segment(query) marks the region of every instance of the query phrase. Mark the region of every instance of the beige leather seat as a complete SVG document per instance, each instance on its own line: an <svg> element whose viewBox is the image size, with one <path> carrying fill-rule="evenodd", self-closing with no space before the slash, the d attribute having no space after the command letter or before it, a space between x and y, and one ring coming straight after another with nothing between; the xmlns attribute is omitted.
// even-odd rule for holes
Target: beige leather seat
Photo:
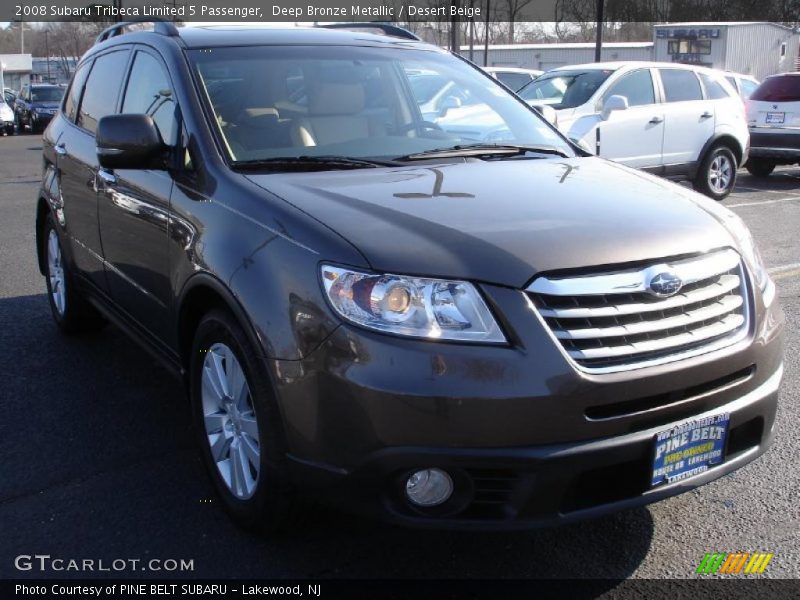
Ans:
<svg viewBox="0 0 800 600"><path fill-rule="evenodd" d="M356 139L386 135L385 127L381 124L380 119L362 114L365 106L365 93L363 85L358 83L319 83L309 90L307 116L297 118L291 129L292 140L295 145L305 147L341 143Z"/></svg>

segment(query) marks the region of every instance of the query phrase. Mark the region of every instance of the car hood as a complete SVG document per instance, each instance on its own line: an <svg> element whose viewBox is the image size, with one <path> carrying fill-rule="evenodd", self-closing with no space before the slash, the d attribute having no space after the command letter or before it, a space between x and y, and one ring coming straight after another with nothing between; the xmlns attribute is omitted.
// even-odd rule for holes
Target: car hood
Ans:
<svg viewBox="0 0 800 600"><path fill-rule="evenodd" d="M376 271L474 280L521 288L538 272L616 264L688 254L733 244L732 237L713 214L701 206L711 201L675 184L598 158L568 159L526 159L495 161L469 160L457 163L310 173L250 174L249 179L327 225L354 245Z"/></svg>
<svg viewBox="0 0 800 600"><path fill-rule="evenodd" d="M60 101L50 101L46 102L31 102L30 107L34 109L39 108L49 109L56 108L60 107Z"/></svg>

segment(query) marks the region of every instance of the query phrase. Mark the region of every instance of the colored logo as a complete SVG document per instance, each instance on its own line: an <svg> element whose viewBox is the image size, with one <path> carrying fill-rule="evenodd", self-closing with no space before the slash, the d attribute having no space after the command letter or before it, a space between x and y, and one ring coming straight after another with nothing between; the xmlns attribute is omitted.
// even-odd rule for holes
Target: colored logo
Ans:
<svg viewBox="0 0 800 600"><path fill-rule="evenodd" d="M695 573L702 574L751 574L764 573L773 556L773 553L754 552L754 553L741 552L735 553L726 553L719 552L715 553L706 553L697 568Z"/></svg>

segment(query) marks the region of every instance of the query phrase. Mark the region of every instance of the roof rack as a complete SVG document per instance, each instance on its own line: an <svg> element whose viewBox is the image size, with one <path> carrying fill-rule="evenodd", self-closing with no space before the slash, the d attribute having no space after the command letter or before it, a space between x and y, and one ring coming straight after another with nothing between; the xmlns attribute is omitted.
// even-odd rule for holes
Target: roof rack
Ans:
<svg viewBox="0 0 800 600"><path fill-rule="evenodd" d="M179 37L179 31L173 22L149 18L148 19L132 20L116 23L102 31L95 40L95 44L98 44L109 39L126 33L125 29L130 26L145 23L152 23L154 32L158 34L173 37Z"/></svg>
<svg viewBox="0 0 800 600"><path fill-rule="evenodd" d="M354 22L350 23L344 22L342 23L333 23L322 25L315 25L320 28L349 30L376 29L381 31L384 35L416 41L422 41L419 37L410 31L399 26L384 22Z"/></svg>

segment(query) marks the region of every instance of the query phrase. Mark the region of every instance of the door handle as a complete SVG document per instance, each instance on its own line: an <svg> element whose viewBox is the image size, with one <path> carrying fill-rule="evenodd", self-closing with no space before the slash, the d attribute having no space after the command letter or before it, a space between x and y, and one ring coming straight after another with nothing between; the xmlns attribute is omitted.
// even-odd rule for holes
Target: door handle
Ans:
<svg viewBox="0 0 800 600"><path fill-rule="evenodd" d="M648 122L651 124L657 124L662 123L664 119L660 117L656 116L655 116Z"/></svg>
<svg viewBox="0 0 800 600"><path fill-rule="evenodd" d="M103 182L106 187L115 185L117 182L117 176L109 171L101 169L97 172L98 176Z"/></svg>
<svg viewBox="0 0 800 600"><path fill-rule="evenodd" d="M714 115L713 114L707 111L700 115L701 119L705 119L710 118Z"/></svg>
<svg viewBox="0 0 800 600"><path fill-rule="evenodd" d="M66 155L67 151L64 143L60 143L55 146L54 149L57 155L62 156Z"/></svg>

